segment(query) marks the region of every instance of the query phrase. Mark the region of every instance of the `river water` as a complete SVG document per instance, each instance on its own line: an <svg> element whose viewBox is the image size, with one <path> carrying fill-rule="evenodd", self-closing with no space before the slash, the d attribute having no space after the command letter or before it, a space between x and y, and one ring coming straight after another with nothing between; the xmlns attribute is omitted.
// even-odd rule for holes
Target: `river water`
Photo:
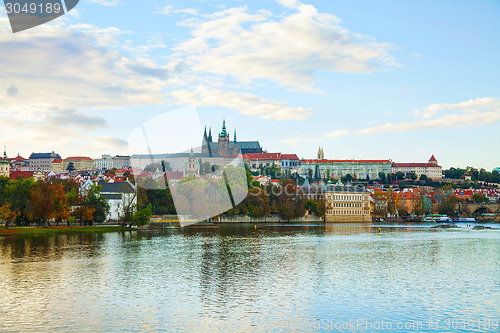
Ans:
<svg viewBox="0 0 500 333"><path fill-rule="evenodd" d="M0 332L100 332L133 331L156 332L164 331L289 332L323 331L346 332L500 332L500 230L472 230L463 226L459 229L432 229L427 225L410 226L406 225L335 224L319 225L243 225L171 227L154 232L135 232L83 235L64 235L0 238Z"/></svg>

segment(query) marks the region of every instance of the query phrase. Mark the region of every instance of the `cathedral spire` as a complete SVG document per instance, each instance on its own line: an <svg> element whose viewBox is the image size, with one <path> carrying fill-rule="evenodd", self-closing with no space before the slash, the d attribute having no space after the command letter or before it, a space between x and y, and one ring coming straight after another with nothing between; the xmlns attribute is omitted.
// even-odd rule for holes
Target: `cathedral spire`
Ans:
<svg viewBox="0 0 500 333"><path fill-rule="evenodd" d="M222 130L220 134L221 137L225 137L229 136L226 129L225 118L223 121L223 125Z"/></svg>
<svg viewBox="0 0 500 333"><path fill-rule="evenodd" d="M237 142L236 129L234 131L234 142Z"/></svg>
<svg viewBox="0 0 500 333"><path fill-rule="evenodd" d="M208 142L212 142L213 140L212 139L211 126L209 129Z"/></svg>

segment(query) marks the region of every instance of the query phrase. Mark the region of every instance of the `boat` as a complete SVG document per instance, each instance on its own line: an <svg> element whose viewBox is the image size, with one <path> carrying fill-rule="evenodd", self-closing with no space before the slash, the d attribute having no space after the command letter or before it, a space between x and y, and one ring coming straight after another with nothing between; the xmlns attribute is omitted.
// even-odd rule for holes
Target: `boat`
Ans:
<svg viewBox="0 0 500 333"><path fill-rule="evenodd" d="M451 222L458 223L476 223L476 222L475 218L458 218L456 219L455 219Z"/></svg>
<svg viewBox="0 0 500 333"><path fill-rule="evenodd" d="M440 217L435 221L441 223L446 223L453 222L453 219L445 215L444 215Z"/></svg>

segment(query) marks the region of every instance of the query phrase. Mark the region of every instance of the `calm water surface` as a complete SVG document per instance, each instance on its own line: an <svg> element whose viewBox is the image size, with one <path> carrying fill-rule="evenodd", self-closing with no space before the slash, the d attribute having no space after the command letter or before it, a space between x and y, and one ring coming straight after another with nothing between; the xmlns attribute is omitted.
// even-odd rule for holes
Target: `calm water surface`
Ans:
<svg viewBox="0 0 500 333"><path fill-rule="evenodd" d="M0 332L33 332L158 331L296 332L307 331L358 332L499 332L500 306L500 230L431 229L426 226L401 226L343 225L308 225L296 226L250 225L205 226L196 225L183 228L170 228L152 233L137 232L96 235L62 235L35 237L0 238Z"/></svg>

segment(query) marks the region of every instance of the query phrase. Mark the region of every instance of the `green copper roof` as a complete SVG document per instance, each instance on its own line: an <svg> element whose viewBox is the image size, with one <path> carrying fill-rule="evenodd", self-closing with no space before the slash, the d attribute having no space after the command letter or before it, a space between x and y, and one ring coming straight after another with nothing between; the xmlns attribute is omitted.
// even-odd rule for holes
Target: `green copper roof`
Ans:
<svg viewBox="0 0 500 333"><path fill-rule="evenodd" d="M220 134L221 137L229 137L229 134L228 134L226 129L225 120L223 122L222 132Z"/></svg>

